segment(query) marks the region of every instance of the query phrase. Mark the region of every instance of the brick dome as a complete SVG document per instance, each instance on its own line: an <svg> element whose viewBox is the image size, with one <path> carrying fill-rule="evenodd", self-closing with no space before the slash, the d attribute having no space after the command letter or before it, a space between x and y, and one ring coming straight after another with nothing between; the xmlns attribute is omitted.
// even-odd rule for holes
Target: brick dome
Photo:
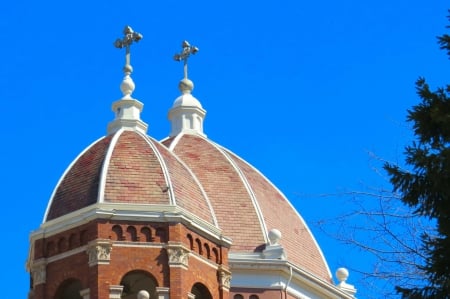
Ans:
<svg viewBox="0 0 450 299"><path fill-rule="evenodd" d="M231 253L250 253L261 252L269 242L267 232L272 229L279 229L284 234L280 242L286 252L289 261L325 280L330 281L329 271L320 249L305 223L283 194L255 168L232 152L199 134L179 134L175 137L170 137L160 142L139 131L122 129L96 141L82 152L69 167L56 186L48 206L44 221L46 222L94 204L106 205L149 206L175 206L184 213L218 228L224 235L232 240Z"/></svg>
<svg viewBox="0 0 450 299"><path fill-rule="evenodd" d="M142 290L162 298L243 298L243 294L248 298L352 298L356 290L343 279L337 287L333 284L328 266L318 245L303 219L279 189L254 167L228 149L210 140L203 132L203 122L206 112L198 100L191 94L194 84L187 77L187 57L199 50L183 41L184 78L179 85L181 93L168 113L171 129L169 136L160 142L147 134L147 124L139 118L144 104L131 97L135 86L130 76L132 68L129 64L129 47L121 87L123 97L111 105L116 118L108 124L107 135L90 144L69 166L55 187L45 213L44 220L39 229L31 235L27 268L32 278L31 299L42 299L55 294L55 298L63 298L66 291L74 298L95 299L120 298L133 298ZM136 35L127 25L124 40L115 41L120 45L131 42ZM138 280L146 283L134 284Z"/></svg>

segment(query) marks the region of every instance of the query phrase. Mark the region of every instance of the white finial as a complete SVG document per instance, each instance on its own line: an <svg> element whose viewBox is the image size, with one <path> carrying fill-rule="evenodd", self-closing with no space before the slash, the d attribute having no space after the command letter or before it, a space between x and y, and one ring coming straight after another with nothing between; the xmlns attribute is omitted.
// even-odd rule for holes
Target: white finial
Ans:
<svg viewBox="0 0 450 299"><path fill-rule="evenodd" d="M137 299L150 299L150 297L149 293L145 290L140 290L142 291L139 291L137 295Z"/></svg>
<svg viewBox="0 0 450 299"><path fill-rule="evenodd" d="M349 276L349 272L348 271L346 268L340 267L342 268L338 268L336 272L336 276L340 283L345 283Z"/></svg>
<svg viewBox="0 0 450 299"><path fill-rule="evenodd" d="M125 75L120 86L123 96L121 99L113 103L112 109L115 113L115 120L110 123L107 130L108 134L114 133L120 129L133 130L137 130L146 133L148 125L140 120L140 114L143 108L143 104L135 99L134 100L131 96L135 88L135 85L130 75L131 75L133 69L130 63L130 47L133 42L137 42L142 39L142 34L135 32L127 25L124 30L124 39L117 39L113 45L117 48L126 48L125 66L123 68Z"/></svg>
<svg viewBox="0 0 450 299"><path fill-rule="evenodd" d="M267 259L280 259L284 260L287 258L286 253L283 247L279 242L280 241L282 236L281 232L277 229L271 229L268 233L268 237L269 241L262 253L263 257Z"/></svg>
<svg viewBox="0 0 450 299"><path fill-rule="evenodd" d="M336 276L339 282L337 285L337 287L350 294L353 295L356 293L356 290L353 285L349 284L346 282L349 276L349 272L346 268L340 267L342 268L338 268L336 272Z"/></svg>
<svg viewBox="0 0 450 299"><path fill-rule="evenodd" d="M194 87L194 85L192 81L188 79L187 63L189 56L195 54L200 50L196 47L190 45L187 41L183 41L182 46L183 49L181 53L174 55L174 60L184 62L184 78L179 83L179 88L182 94L182 95L177 98L169 112L168 117L172 124L172 130L169 136L175 136L181 133L181 132L206 136L203 132L203 122L206 112L202 107L199 101L191 94Z"/></svg>
<svg viewBox="0 0 450 299"><path fill-rule="evenodd" d="M131 95L135 88L135 85L133 81L130 76L133 70L130 61L130 47L133 42L137 42L142 39L143 36L140 33L134 32L130 26L126 26L123 31L124 35L124 39L118 39L114 42L114 46L120 49L125 47L126 50L125 65L123 69L125 76L122 82L120 87L123 94L124 98L131 98Z"/></svg>
<svg viewBox="0 0 450 299"><path fill-rule="evenodd" d="M269 238L270 245L278 245L280 240L281 240L282 235L280 231L276 229L271 229L268 234L268 238Z"/></svg>

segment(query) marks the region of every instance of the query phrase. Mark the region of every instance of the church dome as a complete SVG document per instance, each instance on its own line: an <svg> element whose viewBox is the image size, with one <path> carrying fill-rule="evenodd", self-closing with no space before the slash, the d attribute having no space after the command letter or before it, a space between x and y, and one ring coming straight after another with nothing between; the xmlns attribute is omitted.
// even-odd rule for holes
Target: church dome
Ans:
<svg viewBox="0 0 450 299"><path fill-rule="evenodd" d="M268 232L273 229L279 230L283 236L279 242L284 249L289 261L327 281L331 279L328 268L320 249L306 224L284 195L263 175L257 169L229 150L215 143L201 134L181 133L174 137L170 137L160 142L139 131L121 129L96 141L85 149L68 168L56 186L45 215L45 223L94 204L137 206L141 209L156 207L175 206L181 211L195 219L199 219L221 230L224 236L230 238L232 243L230 253L242 254L262 252L270 242Z"/></svg>
<svg viewBox="0 0 450 299"><path fill-rule="evenodd" d="M82 215L82 211L94 206L108 211L135 211L136 214L126 214L129 218L135 215L151 215L155 221L170 221L166 212L182 217L186 221L206 231L213 231L215 235L230 241L229 259L252 260L284 260L301 271L306 271L321 281L331 284L331 275L321 250L303 219L280 190L253 166L231 151L207 138L203 131L203 122L206 112L198 100L192 95L193 83L185 77L180 84L182 95L175 100L168 114L172 127L170 136L159 142L147 134L147 125L139 117L144 105L130 96L135 88L128 71L122 83L123 97L111 105L116 117L108 126L108 134L88 146L70 165L62 176L53 192L44 217L44 225L68 215Z"/></svg>
<svg viewBox="0 0 450 299"><path fill-rule="evenodd" d="M56 185L47 206L43 222L38 230L32 233L27 269L31 275L30 299L70 297L75 298L134 298L143 291L160 298L261 298L352 298L357 289L346 283L348 274L344 268L338 271L339 284L335 286L325 259L313 235L300 215L281 191L256 168L233 152L208 138L202 129L206 111L192 93L194 85L187 75L187 58L199 50L183 41L183 52L174 58L184 61L184 76L179 85L181 96L177 97L168 113L171 129L167 137L159 141L147 134L148 125L139 118L144 104L131 97L135 87L131 74L129 47L132 42L139 40L143 37L128 26L124 30L125 38L116 40L115 47L126 47L126 63L121 88L123 97L111 104L115 117L107 126L107 134L86 147L67 168Z"/></svg>

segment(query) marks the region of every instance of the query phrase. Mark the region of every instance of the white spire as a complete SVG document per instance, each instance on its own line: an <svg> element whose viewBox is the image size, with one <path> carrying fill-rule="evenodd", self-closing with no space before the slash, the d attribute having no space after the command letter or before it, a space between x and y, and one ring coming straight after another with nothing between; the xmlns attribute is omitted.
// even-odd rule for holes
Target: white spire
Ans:
<svg viewBox="0 0 450 299"><path fill-rule="evenodd" d="M185 133L198 134L204 136L203 129L203 122L206 112L202 107L199 101L191 94L194 87L194 85L192 81L188 79L187 70L187 61L190 55L198 52L198 48L190 45L186 40L182 44L183 51L179 54L175 54L174 58L177 62L183 60L184 64L184 78L180 81L179 86L182 95L177 98L169 112L168 117L171 122L171 130L170 137L175 136L183 132Z"/></svg>
<svg viewBox="0 0 450 299"><path fill-rule="evenodd" d="M114 44L116 48L126 48L126 62L123 70L125 75L120 86L123 96L123 97L112 104L112 109L115 114L115 119L108 124L107 133L112 134L121 129L142 131L141 132L146 133L148 125L139 118L143 108L143 103L131 97L131 95L135 89L135 85L130 75L131 75L133 69L130 63L130 47L133 42L137 42L142 39L142 35L134 31L127 25L124 30L124 39L117 39Z"/></svg>

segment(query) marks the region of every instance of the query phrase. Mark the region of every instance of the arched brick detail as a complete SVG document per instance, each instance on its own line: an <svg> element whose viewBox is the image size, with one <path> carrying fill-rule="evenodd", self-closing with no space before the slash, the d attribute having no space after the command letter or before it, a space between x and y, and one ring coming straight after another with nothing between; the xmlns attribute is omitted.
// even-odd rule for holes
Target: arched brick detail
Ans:
<svg viewBox="0 0 450 299"><path fill-rule="evenodd" d="M58 241L57 249L58 253L61 253L67 250L68 248L68 243L66 238L65 237L61 237Z"/></svg>
<svg viewBox="0 0 450 299"><path fill-rule="evenodd" d="M129 241L133 241L134 242L138 241L137 232L136 228L133 226L128 226L126 232L127 230L127 238L125 238Z"/></svg>
<svg viewBox="0 0 450 299"><path fill-rule="evenodd" d="M210 247L206 242L204 245L204 251L205 257L209 259L211 258L211 254Z"/></svg>
<svg viewBox="0 0 450 299"><path fill-rule="evenodd" d="M221 262L219 260L219 253L217 248L213 248L212 251L212 259L217 263Z"/></svg>
<svg viewBox="0 0 450 299"><path fill-rule="evenodd" d="M150 242L152 242L153 241L151 229L148 227L142 227L140 231L143 238L140 238L141 241Z"/></svg>
<svg viewBox="0 0 450 299"><path fill-rule="evenodd" d="M111 237L113 240L120 241L124 240L123 234L123 230L121 226L119 225L115 225L112 227L112 231L113 233Z"/></svg>
<svg viewBox="0 0 450 299"><path fill-rule="evenodd" d="M162 227L158 227L157 229L156 227L156 234L155 232L156 237L157 237L155 241L160 243L167 242L167 236L166 229Z"/></svg>
<svg viewBox="0 0 450 299"><path fill-rule="evenodd" d="M69 242L68 247L69 249L73 249L77 247L78 247L79 243L78 245L78 239L79 241L78 235L74 233L73 233L71 234L70 234L69 238Z"/></svg>
<svg viewBox="0 0 450 299"><path fill-rule="evenodd" d="M197 251L199 255L202 255L203 253L202 243L200 239L198 238L195 239L196 247Z"/></svg>
<svg viewBox="0 0 450 299"><path fill-rule="evenodd" d="M191 234L187 234L187 238L189 243L190 248L189 246L190 250L194 250L194 242L193 238Z"/></svg>

